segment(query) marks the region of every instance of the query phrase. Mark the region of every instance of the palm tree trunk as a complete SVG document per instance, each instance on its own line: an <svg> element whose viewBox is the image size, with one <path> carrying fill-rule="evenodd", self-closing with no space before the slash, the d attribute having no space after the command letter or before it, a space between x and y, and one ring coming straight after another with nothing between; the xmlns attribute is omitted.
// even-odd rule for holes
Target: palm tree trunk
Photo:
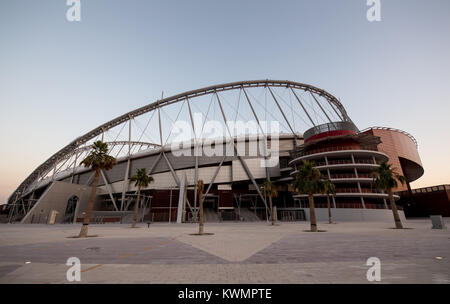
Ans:
<svg viewBox="0 0 450 304"><path fill-rule="evenodd" d="M388 192L391 206L395 222L396 228L399 229L403 229L403 226L401 221L400 218L393 194L391 189L390 188Z"/></svg>
<svg viewBox="0 0 450 304"><path fill-rule="evenodd" d="M141 187L139 184L138 189L138 191L137 200L135 205L134 212L132 228L136 228L136 224L138 215L139 205L140 199Z"/></svg>
<svg viewBox="0 0 450 304"><path fill-rule="evenodd" d="M272 196L269 196L270 209L271 215L271 224L274 225L275 225L275 216L273 212Z"/></svg>
<svg viewBox="0 0 450 304"><path fill-rule="evenodd" d="M327 204L328 210L329 224L332 224L332 216L331 211L330 198L328 194L327 197Z"/></svg>
<svg viewBox="0 0 450 304"><path fill-rule="evenodd" d="M311 232L317 232L317 223L316 219L314 202L314 198L312 194L309 194L308 198L309 198L310 217Z"/></svg>
<svg viewBox="0 0 450 304"><path fill-rule="evenodd" d="M199 192L199 235L203 235L204 231L204 224L203 207L203 193L201 192Z"/></svg>
<svg viewBox="0 0 450 304"><path fill-rule="evenodd" d="M91 214L94 206L96 195L97 188L101 169L97 169L95 172L95 175L92 187L90 199L88 205L83 222L83 225L81 229L79 234L79 238L83 238L87 237L88 231L88 227L90 220Z"/></svg>

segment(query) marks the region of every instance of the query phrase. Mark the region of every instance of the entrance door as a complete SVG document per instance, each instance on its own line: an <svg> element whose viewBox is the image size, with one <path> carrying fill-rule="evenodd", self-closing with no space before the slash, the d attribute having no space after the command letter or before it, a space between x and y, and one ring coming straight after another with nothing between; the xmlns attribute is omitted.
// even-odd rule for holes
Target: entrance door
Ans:
<svg viewBox="0 0 450 304"><path fill-rule="evenodd" d="M64 216L63 223L73 223L75 215L76 207L79 200L79 199L77 196L73 196L68 200L66 210Z"/></svg>

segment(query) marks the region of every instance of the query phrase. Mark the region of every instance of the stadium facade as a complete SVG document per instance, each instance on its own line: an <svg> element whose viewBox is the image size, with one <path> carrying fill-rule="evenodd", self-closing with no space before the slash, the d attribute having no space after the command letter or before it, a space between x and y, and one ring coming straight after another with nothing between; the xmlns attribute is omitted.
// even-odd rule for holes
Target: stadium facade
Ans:
<svg viewBox="0 0 450 304"><path fill-rule="evenodd" d="M280 221L295 221L308 220L308 198L293 191L291 184L301 160L309 160L336 185L336 195L332 196L333 218L338 221L384 220L393 221L387 194L373 188L370 174L382 161L389 161L407 180L407 186L396 190L410 189L408 184L424 174L415 139L407 133L396 129L376 127L360 131L350 118L340 101L328 92L313 86L290 81L262 80L237 82L207 87L164 98L105 123L75 140L52 156L29 175L9 198L7 207L9 222L34 223L72 223L82 221L92 187L93 172L81 166L80 161L88 155L94 141L101 140L108 144L110 154L117 158L118 162L111 170L102 171L93 214L92 222L127 222L131 220L138 190L128 181L138 168L146 168L155 180L142 193L139 211L141 221L195 222L198 217L197 181L201 179L205 184L204 202L206 221L254 221L267 220L271 215L261 188L262 181L267 178L277 185L279 195L274 200L274 216ZM326 199L323 195L315 195L318 220L326 220Z"/></svg>

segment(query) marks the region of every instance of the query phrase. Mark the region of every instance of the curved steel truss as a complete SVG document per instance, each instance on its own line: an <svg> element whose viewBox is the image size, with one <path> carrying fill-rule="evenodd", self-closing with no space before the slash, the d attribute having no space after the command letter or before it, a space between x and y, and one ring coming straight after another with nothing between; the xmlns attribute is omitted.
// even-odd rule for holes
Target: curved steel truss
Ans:
<svg viewBox="0 0 450 304"><path fill-rule="evenodd" d="M147 149L154 148L158 148L161 146L158 144L146 142L130 141L106 141L104 142L108 145L108 149L111 150L118 146L122 148L125 146L131 145L132 147L139 146L140 149L144 148ZM73 151L72 155L74 154L82 154L83 152L90 151L93 146L93 144L89 145L86 145L78 148ZM65 159L69 158L71 154L67 155Z"/></svg>
<svg viewBox="0 0 450 304"><path fill-rule="evenodd" d="M79 137L57 152L38 167L24 180L9 198L8 203L12 204L29 192L33 184L48 175L54 173L66 163L70 163L75 168L83 152L88 153L90 147L89 143L95 139L103 138L106 133L121 127L120 134L127 123L129 136L126 140L117 140L118 136L110 142L110 147L121 147L118 156L123 150L129 157L133 152L133 147L143 147L147 149L159 149L168 143L163 141L162 131L161 114L163 109L175 104L182 104L182 108L187 103L190 119L195 134L195 128L192 116L190 100L197 99L211 94L211 103L215 97L220 107L223 119L227 120L223 105L226 101L224 94L233 91L237 91L239 95L235 117L243 113L239 108L240 103L250 106L248 111L249 115L259 123L258 110L251 102L259 102L259 108L266 107L265 111L275 119L282 121L287 125L286 130L297 135L299 131L302 132L307 129L296 130L295 123L301 120L311 127L320 124L319 115L325 122L342 121L352 122L343 106L338 99L326 91L310 85L286 80L255 80L253 81L242 81L216 85L186 92L159 100L118 117L101 125L87 133ZM131 138L132 121L147 113L157 114L160 125L152 129L159 128L159 138L150 140L150 142L142 142L141 140L149 124L135 141ZM266 91L265 106L250 91L259 88ZM272 104L273 110L267 110L267 102L268 98ZM289 94L289 102L283 99L282 94ZM200 106L201 111L206 111L205 107ZM274 117L275 112L282 116ZM159 144L153 143L159 139ZM281 94L278 90L284 90ZM172 114L172 118L176 115Z"/></svg>

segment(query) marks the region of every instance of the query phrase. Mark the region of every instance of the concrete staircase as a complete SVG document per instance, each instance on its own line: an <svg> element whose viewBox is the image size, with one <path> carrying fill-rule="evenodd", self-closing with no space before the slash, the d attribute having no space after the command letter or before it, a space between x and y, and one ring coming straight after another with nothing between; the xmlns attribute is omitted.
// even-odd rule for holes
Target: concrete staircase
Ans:
<svg viewBox="0 0 450 304"><path fill-rule="evenodd" d="M252 211L246 208L241 208L240 211L240 215L243 221L249 222L253 222L260 221L262 220Z"/></svg>
<svg viewBox="0 0 450 304"><path fill-rule="evenodd" d="M204 218L205 222L218 222L220 221L217 212L212 209L206 208L204 208Z"/></svg>
<svg viewBox="0 0 450 304"><path fill-rule="evenodd" d="M126 214L128 215L124 215L122 218L121 223L124 224L131 224L133 221L134 214Z"/></svg>

